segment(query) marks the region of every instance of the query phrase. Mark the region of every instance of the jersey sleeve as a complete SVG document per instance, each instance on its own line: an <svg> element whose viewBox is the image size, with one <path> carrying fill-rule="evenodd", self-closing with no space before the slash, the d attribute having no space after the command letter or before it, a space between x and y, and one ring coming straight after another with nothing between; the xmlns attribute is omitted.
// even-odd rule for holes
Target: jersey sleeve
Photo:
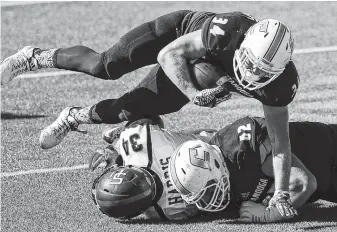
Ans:
<svg viewBox="0 0 337 232"><path fill-rule="evenodd" d="M222 55L228 51L233 52L236 48L239 43L238 42L242 37L247 29L256 22L255 19L249 17L249 15L239 12L234 12L230 13L226 13L218 14L206 20L202 27L202 38L203 44L206 50L207 56L216 59L217 56Z"/></svg>
<svg viewBox="0 0 337 232"><path fill-rule="evenodd" d="M264 89L263 87L262 93L264 97L260 99L261 103L265 105L272 106L280 107L282 106L286 106L292 102L296 94L299 87L299 78L298 73L294 64L292 61L290 61L281 75L268 85Z"/></svg>
<svg viewBox="0 0 337 232"><path fill-rule="evenodd" d="M266 150L262 145L268 136L266 127L263 120L258 118L245 117L237 120L228 126L221 130L212 138L211 143L219 146L225 156L234 163L240 168L245 159L254 157L254 163L255 161L257 166L263 163L269 151L269 146ZM255 154L258 156L253 156L250 154Z"/></svg>

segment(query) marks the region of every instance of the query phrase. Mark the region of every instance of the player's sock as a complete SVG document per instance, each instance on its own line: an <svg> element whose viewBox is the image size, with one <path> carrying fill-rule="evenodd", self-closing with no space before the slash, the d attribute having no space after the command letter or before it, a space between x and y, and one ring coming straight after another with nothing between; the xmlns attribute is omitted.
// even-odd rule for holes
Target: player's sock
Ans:
<svg viewBox="0 0 337 232"><path fill-rule="evenodd" d="M40 68L55 68L56 66L56 51L59 49L51 49L43 50L39 48L35 48L33 57L37 60L39 69Z"/></svg>
<svg viewBox="0 0 337 232"><path fill-rule="evenodd" d="M92 107L90 106L91 107L87 107L79 109L73 109L72 112L74 119L80 124L93 124L97 123L93 120L92 121L91 110Z"/></svg>

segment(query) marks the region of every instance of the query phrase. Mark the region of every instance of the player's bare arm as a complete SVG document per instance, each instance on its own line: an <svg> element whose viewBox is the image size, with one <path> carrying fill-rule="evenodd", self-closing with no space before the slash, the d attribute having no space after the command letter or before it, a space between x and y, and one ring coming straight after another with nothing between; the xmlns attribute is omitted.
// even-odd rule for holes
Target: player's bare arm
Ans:
<svg viewBox="0 0 337 232"><path fill-rule="evenodd" d="M202 57L207 53L203 45L201 35L201 30L199 30L180 37L175 40L162 49L158 55L157 59L165 73L176 86L191 99L192 99L197 91L189 80L190 80L190 76L187 64L188 60L198 59Z"/></svg>
<svg viewBox="0 0 337 232"><path fill-rule="evenodd" d="M289 182L291 162L291 148L289 134L289 119L288 108L287 106L279 107L273 107L264 105L263 107L269 136L273 149L273 164L275 180L275 193L273 198L270 203L270 206L273 206L275 200L275 205L279 210L281 214L285 213L294 215L298 212L291 207L290 202L286 203L287 202L280 201L278 205L279 196L281 196L289 191Z"/></svg>
<svg viewBox="0 0 337 232"><path fill-rule="evenodd" d="M290 165L291 163L291 151L289 135L289 127L288 122L289 118L287 106L281 107L273 107L264 105L263 107L269 136L273 147L273 163L275 178L275 190L289 191L289 187Z"/></svg>

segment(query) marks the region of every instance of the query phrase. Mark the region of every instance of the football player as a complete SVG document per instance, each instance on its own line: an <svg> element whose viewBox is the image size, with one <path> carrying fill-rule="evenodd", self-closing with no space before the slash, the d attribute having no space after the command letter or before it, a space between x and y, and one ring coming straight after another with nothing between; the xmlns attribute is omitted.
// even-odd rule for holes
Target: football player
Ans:
<svg viewBox="0 0 337 232"><path fill-rule="evenodd" d="M89 164L90 169L94 170L104 162L107 169L94 182L92 190L94 202L104 214L116 218L131 218L143 213L148 218L153 219L176 220L185 219L196 216L200 212L194 204L186 204L179 193L173 186L168 174L168 167L170 158L176 148L182 143L191 139L201 139L208 142L214 131L210 130L206 131L202 130L192 133L182 132L176 133L163 129L163 123L160 118L148 118L138 120L118 129L114 128L106 132L104 137L107 142L114 143L103 149L98 150L90 157ZM117 129L119 138L111 133L117 133Z"/></svg>
<svg viewBox="0 0 337 232"><path fill-rule="evenodd" d="M102 79L117 79L126 73L147 65L158 63L139 87L117 99L108 99L89 107L76 107L64 109L57 120L42 132L41 143L43 148L50 148L60 143L70 130L77 130L78 125L84 123L117 123L124 120L130 120L135 115L145 116L152 115L161 115L177 111L190 101L200 106L213 107L221 102L230 98L230 92L234 92L249 98L255 98L262 103L267 125L273 148L275 178L277 193L287 193L288 189L291 158L289 134L288 129L288 110L287 106L293 99L297 91L299 82L296 68L291 59L294 47L292 35L288 27L283 23L274 19L267 19L258 21L249 15L239 12L222 13L202 12L183 10L164 15L150 22L140 25L122 37L119 42L107 51L100 54L85 46L77 46L66 48L44 50L39 48L27 47L2 62L0 70L2 83L8 82L18 75L27 71L52 67L83 72ZM196 87L192 83L187 64L188 60L192 60L205 57L210 61L224 69L228 75L218 87L196 91ZM291 206L282 205L295 214ZM279 201L270 201L277 204Z"/></svg>
<svg viewBox="0 0 337 232"><path fill-rule="evenodd" d="M271 141L267 131L266 121L261 118L255 118L245 117L234 122L216 133L208 144L199 140L192 140L184 143L176 150L170 161L169 173L173 184L182 195L183 199L189 203L196 203L199 209L209 211L219 208L225 208L230 202L239 206L240 218L245 221L262 223L282 221L293 217L286 209L267 208L268 201L277 200L281 202L291 201L297 209L307 202L311 202L321 199L337 203L337 125L327 124L316 122L290 122L290 137L292 148L292 159L289 189L291 193L286 197L286 193L278 194L279 199L271 198L271 193L275 191L275 180L272 163L272 150ZM227 195L222 194L227 192Z"/></svg>

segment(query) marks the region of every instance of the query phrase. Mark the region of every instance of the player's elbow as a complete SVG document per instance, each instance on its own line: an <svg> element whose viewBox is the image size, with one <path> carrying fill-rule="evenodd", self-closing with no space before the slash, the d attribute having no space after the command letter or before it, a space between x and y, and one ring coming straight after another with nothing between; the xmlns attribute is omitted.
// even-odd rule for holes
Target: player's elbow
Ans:
<svg viewBox="0 0 337 232"><path fill-rule="evenodd" d="M176 49L173 43L171 43L165 47L158 53L157 57L157 61L163 68L169 64L171 65L176 63L181 59L183 58L182 54L180 53L182 52L177 49Z"/></svg>
<svg viewBox="0 0 337 232"><path fill-rule="evenodd" d="M299 178L295 181L293 181L290 185L290 189L289 187L290 192L293 192L293 195L297 196L297 200L294 202L293 203L296 208L297 208L301 207L304 202L316 191L317 187L317 181L314 175L313 174L309 174L311 175L308 175L304 178Z"/></svg>
<svg viewBox="0 0 337 232"><path fill-rule="evenodd" d="M164 48L159 52L157 57L157 61L161 66L165 66L167 64L165 63L171 62L173 58L175 55L173 51L168 49L166 47Z"/></svg>
<svg viewBox="0 0 337 232"><path fill-rule="evenodd" d="M312 195L317 189L317 181L314 175L310 175L306 184L305 188L308 193L308 194Z"/></svg>
<svg viewBox="0 0 337 232"><path fill-rule="evenodd" d="M307 193L311 192L313 193L317 188L317 181L315 177L316 176L311 175L306 178L297 179L295 182L290 184L290 191L292 191L298 193L302 193L306 192Z"/></svg>

